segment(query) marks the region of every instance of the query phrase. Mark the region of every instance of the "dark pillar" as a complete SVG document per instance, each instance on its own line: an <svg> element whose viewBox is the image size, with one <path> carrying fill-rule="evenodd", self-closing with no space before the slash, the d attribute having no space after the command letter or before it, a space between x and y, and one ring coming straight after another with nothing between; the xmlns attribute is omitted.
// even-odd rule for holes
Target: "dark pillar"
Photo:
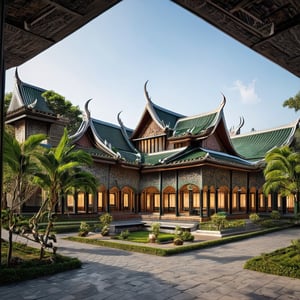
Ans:
<svg viewBox="0 0 300 300"><path fill-rule="evenodd" d="M248 214L250 211L250 194L249 179L249 173L247 173L247 184L246 199L246 213Z"/></svg>
<svg viewBox="0 0 300 300"><path fill-rule="evenodd" d="M2 208L3 182L3 143L4 121L4 106L5 84L5 77L4 54L4 30L5 8L5 2L6 1L2 0L0 6L0 75L1 79L0 82L0 268L1 266L2 243L2 223L1 218L2 220L1 212Z"/></svg>
<svg viewBox="0 0 300 300"><path fill-rule="evenodd" d="M175 210L176 216L179 216L179 197L178 184L179 186L178 179L178 172L176 169L176 191L175 206Z"/></svg>
<svg viewBox="0 0 300 300"><path fill-rule="evenodd" d="M215 205L215 213L219 212L218 211L218 189L216 186L215 191L214 203Z"/></svg>
<svg viewBox="0 0 300 300"><path fill-rule="evenodd" d="M203 215L203 190L200 191L199 203L200 201L199 206L199 215L202 219Z"/></svg>
<svg viewBox="0 0 300 300"><path fill-rule="evenodd" d="M159 213L161 217L164 213L163 208L163 179L162 172L160 172L160 204Z"/></svg>
<svg viewBox="0 0 300 300"><path fill-rule="evenodd" d="M61 196L61 215L64 215L65 211L65 196L63 193Z"/></svg>
<svg viewBox="0 0 300 300"><path fill-rule="evenodd" d="M258 213L259 209L259 196L258 189L256 189L255 198L255 212Z"/></svg>
<svg viewBox="0 0 300 300"><path fill-rule="evenodd" d="M210 212L210 189L208 189L207 192L207 217L210 217L211 213Z"/></svg>
<svg viewBox="0 0 300 300"><path fill-rule="evenodd" d="M84 197L85 209L86 214L90 213L89 212L89 197L88 193L84 193Z"/></svg>
<svg viewBox="0 0 300 300"><path fill-rule="evenodd" d="M232 171L230 171L230 176L229 191L229 213L231 216L232 212L232 208L233 194L232 187L233 189L232 184Z"/></svg>
<svg viewBox="0 0 300 300"><path fill-rule="evenodd" d="M106 205L106 212L109 213L110 213L110 202L109 200L110 196L110 192L108 188L107 190Z"/></svg>
<svg viewBox="0 0 300 300"><path fill-rule="evenodd" d="M192 215L193 213L193 190L191 189L189 189L189 215Z"/></svg>
<svg viewBox="0 0 300 300"><path fill-rule="evenodd" d="M277 200L278 196L278 193L276 192L275 191L272 195L272 210L278 210L278 198Z"/></svg>
<svg viewBox="0 0 300 300"><path fill-rule="evenodd" d="M78 214L78 193L76 192L73 197L74 197L74 213L77 214Z"/></svg>

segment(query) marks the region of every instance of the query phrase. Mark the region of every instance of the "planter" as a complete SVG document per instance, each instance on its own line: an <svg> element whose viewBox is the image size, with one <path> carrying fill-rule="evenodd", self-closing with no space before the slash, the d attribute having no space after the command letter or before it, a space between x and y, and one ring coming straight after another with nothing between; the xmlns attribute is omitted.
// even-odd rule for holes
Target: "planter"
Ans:
<svg viewBox="0 0 300 300"><path fill-rule="evenodd" d="M149 237L148 239L150 243L155 243L156 242L156 238L155 234L151 233L150 232Z"/></svg>
<svg viewBox="0 0 300 300"><path fill-rule="evenodd" d="M183 243L184 243L182 239L178 238L176 238L175 240L174 238L173 244L176 245L183 245Z"/></svg>

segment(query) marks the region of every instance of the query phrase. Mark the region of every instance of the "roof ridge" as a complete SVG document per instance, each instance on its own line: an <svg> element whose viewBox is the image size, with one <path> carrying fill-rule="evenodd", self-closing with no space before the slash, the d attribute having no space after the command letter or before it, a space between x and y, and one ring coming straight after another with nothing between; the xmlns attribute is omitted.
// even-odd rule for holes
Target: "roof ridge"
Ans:
<svg viewBox="0 0 300 300"><path fill-rule="evenodd" d="M220 112L223 108L226 102L226 99L224 95L223 94L223 99L219 106L215 109L207 112L194 115L190 116L186 116L182 118L178 119L177 123L178 122L180 122L182 120L190 120L195 119L201 117L203 117L217 113L221 113Z"/></svg>
<svg viewBox="0 0 300 300"><path fill-rule="evenodd" d="M232 136L229 138L234 139L240 137L250 136L252 135L266 133L276 130L279 130L289 128L296 127L299 122L300 122L300 118L296 119L298 120L292 122L288 124L287 124L277 127L270 128L262 130L257 130L245 133Z"/></svg>

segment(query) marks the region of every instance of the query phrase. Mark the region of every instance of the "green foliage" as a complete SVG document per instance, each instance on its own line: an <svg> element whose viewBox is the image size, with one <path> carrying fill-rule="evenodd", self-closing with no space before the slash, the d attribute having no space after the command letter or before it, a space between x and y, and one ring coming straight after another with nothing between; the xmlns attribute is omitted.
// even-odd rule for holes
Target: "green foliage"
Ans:
<svg viewBox="0 0 300 300"><path fill-rule="evenodd" d="M252 213L249 215L249 219L254 223L258 223L259 222L261 218L260 217L257 213Z"/></svg>
<svg viewBox="0 0 300 300"><path fill-rule="evenodd" d="M300 152L293 152L292 149L287 146L284 146L279 148L275 148L266 154L265 158L266 166L264 170L265 181L263 189L266 196L272 192L277 192L284 196L294 196L294 210L295 216L299 211L299 201L297 201L297 196L300 191Z"/></svg>
<svg viewBox="0 0 300 300"><path fill-rule="evenodd" d="M177 225L175 229L175 233L174 242L177 239L179 239L183 241L193 241L194 239L194 237L190 231L181 230L183 229L178 225Z"/></svg>
<svg viewBox="0 0 300 300"><path fill-rule="evenodd" d="M278 212L280 211L274 210L273 210L270 215L271 219L274 220L279 220L281 217L280 213Z"/></svg>
<svg viewBox="0 0 300 300"><path fill-rule="evenodd" d="M216 230L222 230L224 228L226 223L227 223L226 216L227 215L221 214L215 213L217 214L213 214L211 217L212 224L218 229Z"/></svg>
<svg viewBox="0 0 300 300"><path fill-rule="evenodd" d="M160 256L168 256L195 250L203 249L220 245L253 237L280 230L284 229L284 226L279 228L274 228L262 230L258 232L253 232L249 233L241 234L234 236L226 237L218 239L201 242L196 242L181 246L182 247L167 248L151 247L151 246L136 244L119 243L115 241L114 242L107 240L92 239L88 239L77 237L68 237L67 239L69 240L91 244L130 251Z"/></svg>
<svg viewBox="0 0 300 300"><path fill-rule="evenodd" d="M275 275L286 276L300 279L300 240L295 240L297 241L292 241L292 245L286 248L279 249L267 254L265 253L258 257L255 257L247 261L243 268L252 270Z"/></svg>
<svg viewBox="0 0 300 300"><path fill-rule="evenodd" d="M99 217L101 229L101 233L103 236L107 236L109 233L109 229L111 221L112 223L113 218L111 214L107 213L103 214Z"/></svg>
<svg viewBox="0 0 300 300"><path fill-rule="evenodd" d="M283 107L287 107L295 110L295 112L299 111L300 109L300 90L294 97L290 97L290 98L284 101L283 106Z"/></svg>
<svg viewBox="0 0 300 300"><path fill-rule="evenodd" d="M158 238L160 231L160 223L158 222L153 222L151 225L151 230L152 234L156 235L155 236L155 238Z"/></svg>
<svg viewBox="0 0 300 300"><path fill-rule="evenodd" d="M90 228L89 224L86 223L88 222L82 221L80 224L79 232L78 235L83 237L87 236L90 230Z"/></svg>
<svg viewBox="0 0 300 300"><path fill-rule="evenodd" d="M130 234L128 230L125 230L121 232L119 236L119 238L125 240L126 238L127 240Z"/></svg>
<svg viewBox="0 0 300 300"><path fill-rule="evenodd" d="M6 115L10 102L12 98L12 92L8 92L10 93L5 93L4 104L4 115Z"/></svg>
<svg viewBox="0 0 300 300"><path fill-rule="evenodd" d="M99 217L100 223L102 226L109 225L110 225L110 224L113 220L113 218L111 214L107 213L103 214Z"/></svg>
<svg viewBox="0 0 300 300"><path fill-rule="evenodd" d="M9 267L1 266L0 269L0 285L4 285L20 281L34 279L42 276L46 276L70 270L82 267L81 266L81 262L76 258L65 257L57 254L54 256L48 256L47 254L43 260L39 260L39 250L28 246L24 244L13 243L14 252L16 256L14 260L14 264ZM5 255L8 250L8 245L6 242L2 242L2 255Z"/></svg>
<svg viewBox="0 0 300 300"><path fill-rule="evenodd" d="M71 133L69 134L74 134L79 128L81 124L82 120L82 113L79 108L78 106L74 106L71 102L67 100L61 95L51 90L44 92L42 95L45 99L50 109L56 114L60 115L69 120L68 124L67 125L67 130Z"/></svg>
<svg viewBox="0 0 300 300"><path fill-rule="evenodd" d="M32 219L32 224L38 224L42 216L47 212L48 218L48 224L46 228L41 250L41 257L43 254L43 249L48 246L48 238L54 222L52 215L56 205L59 201L62 195L66 193L74 193L74 191L96 192L97 183L95 176L83 168L92 164L92 158L89 154L82 150L75 150L75 146L71 144L71 142L68 136L68 131L65 129L57 147L48 149L43 155L37 155L40 165L41 171L35 173L34 182L46 192L47 198L42 204L39 211L34 216Z"/></svg>

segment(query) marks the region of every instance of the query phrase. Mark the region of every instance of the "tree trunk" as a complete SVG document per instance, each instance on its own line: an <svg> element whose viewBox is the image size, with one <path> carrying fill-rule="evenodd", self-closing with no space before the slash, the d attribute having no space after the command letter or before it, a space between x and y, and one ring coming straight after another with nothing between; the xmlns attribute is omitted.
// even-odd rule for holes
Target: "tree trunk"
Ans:
<svg viewBox="0 0 300 300"><path fill-rule="evenodd" d="M43 259L43 258L45 254L45 249L48 248L48 241L51 230L53 226L52 215L53 210L55 206L56 205L52 202L49 203L51 203L49 208L48 217L48 223L46 228L45 233L43 237L43 241L41 246L40 255L40 260Z"/></svg>
<svg viewBox="0 0 300 300"><path fill-rule="evenodd" d="M13 243L13 229L10 225L9 227L9 232L8 230L9 235L8 240L8 245L7 262L7 266L10 266L11 264L12 257Z"/></svg>

